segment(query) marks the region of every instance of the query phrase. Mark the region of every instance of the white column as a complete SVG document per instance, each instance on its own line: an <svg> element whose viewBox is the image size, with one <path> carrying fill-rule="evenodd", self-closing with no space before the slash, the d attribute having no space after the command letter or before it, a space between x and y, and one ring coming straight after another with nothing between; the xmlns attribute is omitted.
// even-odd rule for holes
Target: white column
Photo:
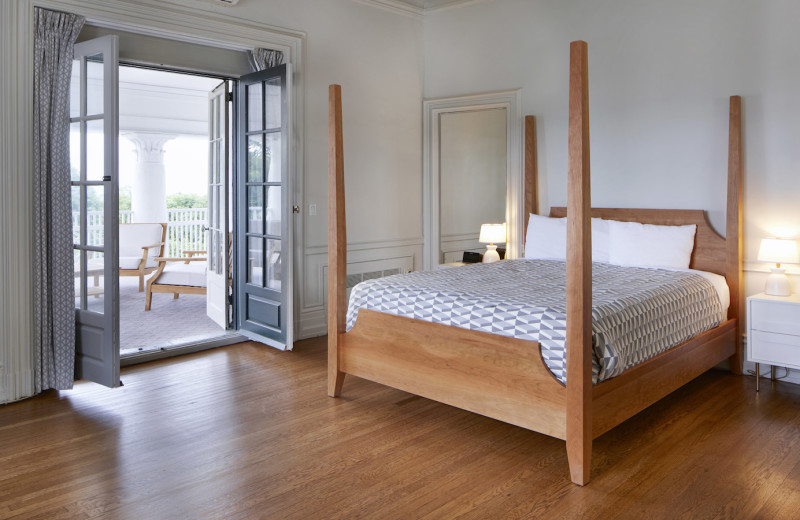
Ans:
<svg viewBox="0 0 800 520"><path fill-rule="evenodd" d="M166 181L164 161L164 144L177 136L169 134L138 132L131 132L124 135L135 145L137 157L136 174L133 185L131 202L133 214L132 222L167 222L166 191Z"/></svg>

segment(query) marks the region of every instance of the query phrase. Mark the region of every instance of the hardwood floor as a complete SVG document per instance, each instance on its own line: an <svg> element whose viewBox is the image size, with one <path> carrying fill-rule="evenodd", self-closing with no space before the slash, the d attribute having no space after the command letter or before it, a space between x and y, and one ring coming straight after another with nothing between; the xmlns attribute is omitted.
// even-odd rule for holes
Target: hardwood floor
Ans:
<svg viewBox="0 0 800 520"><path fill-rule="evenodd" d="M800 509L800 385L763 382L760 394L754 393L755 379L713 370L594 441L593 480L583 489L570 483L564 442L362 380L346 377L342 398L327 398L325 337L301 342L289 353L247 343L122 369L123 388L111 390L81 381L73 391L54 392L0 408L0 519L45 519L348 518L390 519L443 518L503 519L508 518L798 518Z"/></svg>

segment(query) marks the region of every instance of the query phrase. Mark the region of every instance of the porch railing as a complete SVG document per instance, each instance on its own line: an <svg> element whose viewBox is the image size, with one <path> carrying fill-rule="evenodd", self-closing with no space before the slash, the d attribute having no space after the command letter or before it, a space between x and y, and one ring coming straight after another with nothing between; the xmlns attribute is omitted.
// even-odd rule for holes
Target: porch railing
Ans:
<svg viewBox="0 0 800 520"><path fill-rule="evenodd" d="M186 250L206 250L206 232L203 230L207 222L207 208L194 208L192 209L168 209L167 251L168 256L173 257L178 257L183 256L182 252Z"/></svg>
<svg viewBox="0 0 800 520"><path fill-rule="evenodd" d="M206 234L204 230L207 220L207 208L193 208L191 209L167 209L168 226L167 235L167 247L165 254L170 257L182 256L182 252L186 250L206 250ZM102 244L103 224L103 211L88 211L87 216L88 244ZM133 212L129 210L119 211L119 224L128 223L132 221ZM79 212L73 212L72 217L74 240L78 241L79 225Z"/></svg>

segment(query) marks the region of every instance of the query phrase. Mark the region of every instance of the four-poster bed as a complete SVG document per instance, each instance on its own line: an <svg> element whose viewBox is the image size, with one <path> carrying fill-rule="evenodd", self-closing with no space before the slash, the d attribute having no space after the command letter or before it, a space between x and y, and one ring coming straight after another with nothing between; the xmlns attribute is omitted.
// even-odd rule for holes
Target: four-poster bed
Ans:
<svg viewBox="0 0 800 520"><path fill-rule="evenodd" d="M330 86L329 161L329 216L328 395L340 396L345 374L354 375L565 440L572 482L582 485L589 482L592 440L724 360L730 359L732 369L738 373L741 367L740 320L742 310L741 285L741 153L740 98L731 96L728 185L727 240L712 231L702 211L680 210L590 209L587 43L572 42L570 55L568 207L551 209L551 216L567 216L566 301L566 385L560 382L547 367L535 342L363 309L359 310L356 325L346 332L346 248L341 98L340 86ZM592 385L592 280L591 217L665 225L698 225L690 267L725 275L732 296L727 318L720 325L631 368L616 377ZM527 133L532 134L533 119L526 123ZM526 197L529 212L536 197Z"/></svg>

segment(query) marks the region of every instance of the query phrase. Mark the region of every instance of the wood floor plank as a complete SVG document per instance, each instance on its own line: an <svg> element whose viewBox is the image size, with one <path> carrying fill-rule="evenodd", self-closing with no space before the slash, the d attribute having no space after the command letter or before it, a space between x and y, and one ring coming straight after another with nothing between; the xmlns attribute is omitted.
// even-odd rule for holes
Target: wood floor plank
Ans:
<svg viewBox="0 0 800 520"><path fill-rule="evenodd" d="M111 390L80 381L72 391L51 392L0 408L0 519L200 518L219 519L283 518L642 518L643 510L648 518L795 518L800 503L800 387L786 383L764 384L756 395L753 378L712 371L595 440L592 483L583 488L570 484L564 442L357 378L347 377L341 399L326 396L326 339L299 341L293 352L280 352L251 342L122 369L123 387Z"/></svg>

